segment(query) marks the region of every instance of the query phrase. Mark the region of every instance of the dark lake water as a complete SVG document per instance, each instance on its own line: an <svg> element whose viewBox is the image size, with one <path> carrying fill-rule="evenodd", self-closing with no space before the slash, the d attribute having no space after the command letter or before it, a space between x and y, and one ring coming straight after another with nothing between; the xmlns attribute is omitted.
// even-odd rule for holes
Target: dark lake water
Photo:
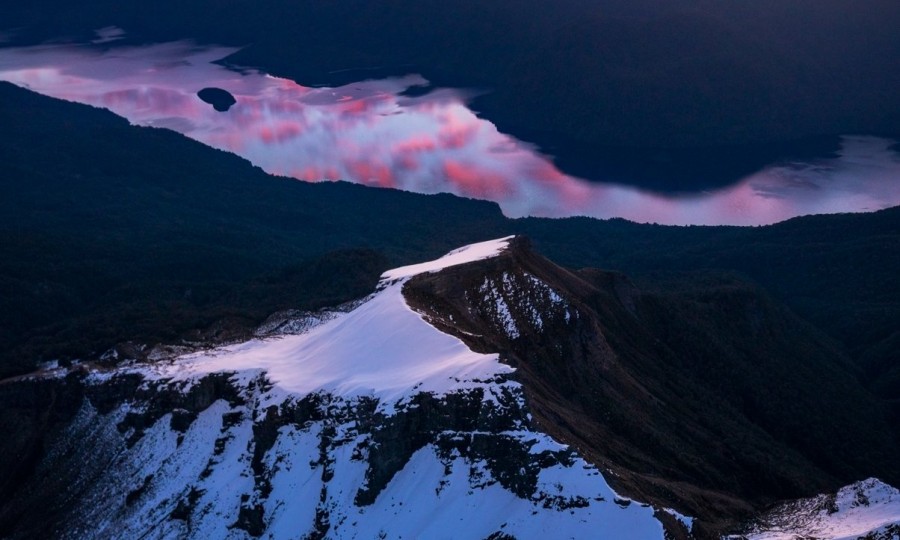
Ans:
<svg viewBox="0 0 900 540"><path fill-rule="evenodd" d="M271 173L310 182L344 180L368 185L424 193L446 192L498 202L506 215L561 217L579 215L668 224L766 224L805 214L870 211L900 204L900 155L891 148L895 141L867 136L845 136L837 156L769 166L724 189L677 195L661 194L613 183L589 182L563 173L537 149L501 132L466 106L472 94L462 89L428 88L428 81L417 75L364 81L332 88L302 86L292 81L256 71L230 68L217 63L237 50L223 47L201 47L186 41L138 47L85 45L60 45L0 49L0 79L54 97L109 109L135 124L171 129L216 148L234 152ZM237 102L221 113L199 98L196 92L208 87L226 89Z"/></svg>

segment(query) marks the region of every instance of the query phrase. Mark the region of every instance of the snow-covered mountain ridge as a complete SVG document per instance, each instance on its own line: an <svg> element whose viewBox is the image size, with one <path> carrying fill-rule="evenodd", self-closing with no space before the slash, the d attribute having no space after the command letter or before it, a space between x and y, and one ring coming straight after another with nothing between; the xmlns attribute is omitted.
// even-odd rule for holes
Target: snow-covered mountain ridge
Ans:
<svg viewBox="0 0 900 540"><path fill-rule="evenodd" d="M74 369L58 369L0 385L0 414L5 426L35 426L36 442L17 445L30 431L13 431L0 449L37 448L18 469L0 466L0 493L9 501L0 507L0 538L673 538L717 538L734 524L717 527L712 519L729 509L727 494L678 480L684 469L675 468L694 437L709 445L704 423L713 420L702 400L675 401L679 389L691 383L677 368L658 376L661 365L679 361L657 343L645 298L627 278L614 272L565 270L533 252L525 238L506 238L461 248L436 261L387 271L374 294L329 312L274 314L250 341L143 362L120 359L115 369L85 364ZM873 523L879 540L891 538L893 514L871 504L849 513L855 525ZM758 521L750 534L772 539L813 521L794 511L781 520ZM34 414L26 421L9 421L10 414ZM673 461L663 443L680 452Z"/></svg>
<svg viewBox="0 0 900 540"><path fill-rule="evenodd" d="M184 384L210 373L234 372L239 377L256 377L261 371L273 387L263 397L263 407L314 393L322 393L341 398L374 398L382 410L389 410L396 404L423 392L440 395L467 389L481 388L489 399L502 384L498 381L513 370L499 362L497 356L474 353L458 340L433 328L406 305L402 295L403 284L412 276L490 257L504 248L504 240L464 247L432 262L392 270L385 273L378 291L351 312L337 315L302 334L271 339L260 339L180 357L171 362L159 363L124 370L139 374L150 380L165 380L175 384Z"/></svg>
<svg viewBox="0 0 900 540"><path fill-rule="evenodd" d="M900 540L900 491L874 478L870 478L844 487L834 494L824 494L783 504L768 512L751 525L745 535L730 536L730 540L785 540L808 539L853 540Z"/></svg>
<svg viewBox="0 0 900 540"><path fill-rule="evenodd" d="M509 379L513 369L499 362L497 354L474 353L459 340L432 327L403 300L403 285L414 276L491 257L505 250L508 238L465 247L433 262L386 272L379 290L353 311L336 315L302 334L264 339L187 355L165 362L93 372L84 379L86 399L41 464L19 504L32 506L53 485L59 513L51 532L60 538L663 538L664 531L654 509L615 494L598 471L572 449L535 430L519 384ZM11 537L28 537L35 528L23 527Z"/></svg>

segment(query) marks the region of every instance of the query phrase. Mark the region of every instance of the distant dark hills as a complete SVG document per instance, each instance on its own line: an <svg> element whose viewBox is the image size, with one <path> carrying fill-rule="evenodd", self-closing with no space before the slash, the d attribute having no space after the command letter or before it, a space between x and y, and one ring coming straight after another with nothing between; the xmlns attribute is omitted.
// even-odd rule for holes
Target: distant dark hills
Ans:
<svg viewBox="0 0 900 540"><path fill-rule="evenodd" d="M538 144L557 157L557 163L568 173L669 191L706 189L727 184L773 160L831 152L838 134L898 135L900 119L900 73L895 63L900 54L900 4L892 0L843 1L767 0L750 3L685 0L566 0L551 3L527 0L489 2L469 0L326 1L218 2L199 0L125 3L102 0L79 4L57 0L39 0L0 7L0 20L18 42L92 38L91 30L116 24L134 42L190 39L246 47L230 61L297 80L302 84L342 84L368 78L419 71L436 85L485 89L473 107L504 131Z"/></svg>
<svg viewBox="0 0 900 540"><path fill-rule="evenodd" d="M540 252L567 266L621 269L641 279L659 280L694 272L735 272L758 283L843 344L876 379L892 373L877 386L897 398L896 340L900 329L900 208L869 214L805 217L766 227L670 227L588 219L505 219L495 204L443 195L430 196L337 183L311 184L269 176L238 157L212 149L165 130L135 127L106 111L45 98L3 83L0 87L0 158L3 168L0 210L3 353L2 364L7 374L30 368L34 360L98 354L119 340L173 340L227 318L238 328L249 327L277 309L322 307L365 294L388 266L428 259L465 243L516 233L529 235Z"/></svg>
<svg viewBox="0 0 900 540"><path fill-rule="evenodd" d="M442 196L430 197L388 190L371 190L347 183L315 185L271 177L232 154L211 149L168 130L137 128L108 112L42 97L5 83L0 85L0 159L3 163L0 203L0 288L3 373L30 369L35 358L78 357L95 353L122 339L176 340L190 329L204 329L225 319L232 322L225 327L246 329L276 310L290 307L317 308L369 293L381 272L397 261L418 261L423 254L436 255L504 228L506 221L495 204Z"/></svg>
<svg viewBox="0 0 900 540"><path fill-rule="evenodd" d="M897 342L900 337L900 207L875 213L804 217L765 227L677 227L633 224L624 220L505 218L495 204L444 195L429 196L341 183L312 184L269 176L236 156L209 148L167 130L136 127L106 111L43 97L7 84L0 84L0 367L3 376L29 371L38 360L92 358L124 340L145 343L239 339L271 313L286 308L313 309L346 301L370 292L383 269L432 258L463 244L511 234L529 235L538 251L569 268L596 267L627 272L642 287L678 296L681 292L720 288L723 279L759 285L834 340L836 350L853 360L856 377L900 413L900 377Z"/></svg>

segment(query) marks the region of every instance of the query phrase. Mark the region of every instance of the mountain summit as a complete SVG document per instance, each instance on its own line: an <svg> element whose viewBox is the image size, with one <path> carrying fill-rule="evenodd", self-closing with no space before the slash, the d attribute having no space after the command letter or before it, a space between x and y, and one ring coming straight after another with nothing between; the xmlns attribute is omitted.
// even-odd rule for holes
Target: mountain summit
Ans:
<svg viewBox="0 0 900 540"><path fill-rule="evenodd" d="M402 292L411 279L498 255L508 248L510 238L468 246L430 263L385 272L378 290L351 312L338 314L302 334L256 340L151 364L125 365L106 371L89 368L82 374L51 372L27 385L77 385L85 396L76 413L55 434L33 475L23 483L2 516L3 531L14 538L47 535L65 538L153 537L278 538L465 538L588 537L600 533L611 537L662 538L665 533L654 509L620 496L609 487L598 469L569 447L536 430L519 384L512 379L513 368L498 362L498 355L474 352L456 338L435 328L407 305ZM40 508L44 519L27 519Z"/></svg>
<svg viewBox="0 0 900 540"><path fill-rule="evenodd" d="M829 341L755 287L730 276L713 276L696 291L683 283L652 290L612 271L563 269L534 252L525 237L508 237L459 248L434 261L385 271L375 292L347 307L266 323L252 340L149 361L118 357L111 367L86 362L0 383L0 427L11 435L0 443L0 453L19 458L0 468L0 534L5 537L286 538L713 538L732 530L774 502L834 490L873 471L891 482L897 472L888 427L872 412L875 402L853 379ZM900 516L872 518L864 507L850 516L884 524ZM770 531L760 520L753 534Z"/></svg>

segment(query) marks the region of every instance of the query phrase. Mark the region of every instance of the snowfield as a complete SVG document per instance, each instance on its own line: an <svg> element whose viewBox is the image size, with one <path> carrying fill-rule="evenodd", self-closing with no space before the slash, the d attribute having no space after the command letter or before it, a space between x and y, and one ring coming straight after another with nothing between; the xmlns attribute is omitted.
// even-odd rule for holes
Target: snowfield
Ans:
<svg viewBox="0 0 900 540"><path fill-rule="evenodd" d="M274 386L266 401L276 404L289 396L301 396L318 392L346 398L365 396L377 398L382 407L388 408L415 393L427 392L439 395L477 386L492 391L495 387L487 382L512 372L512 368L500 363L496 354L488 355L472 352L459 340L435 329L407 305L402 295L402 285L413 276L494 256L505 249L507 238L462 247L435 261L395 269L384 273L378 291L353 311L331 319L303 334L256 340L181 357L170 363L161 363L139 369L148 378L187 382L211 373L232 372L253 378L263 371Z"/></svg>
<svg viewBox="0 0 900 540"><path fill-rule="evenodd" d="M113 407L97 407L88 399L64 436L56 440L35 476L52 482L61 470L77 472L62 494L74 506L58 537L76 539L140 538L145 539L445 539L662 539L667 536L657 515L669 514L689 532L694 519L669 508L656 508L616 495L599 471L571 448L534 429L522 388L498 355L472 352L460 339L437 330L407 304L401 288L413 276L500 255L507 248L510 237L459 248L437 260L386 271L375 294L343 308L294 320L280 313L257 335L285 334L144 364L127 363L112 371L95 371L85 379L103 396L104 384L116 389L130 378L137 389ZM733 540L859 539L900 540L900 492L874 478L841 489L837 494L790 502L766 514ZM527 272L519 279L505 273L482 283L469 303L487 305L488 322L513 339L520 328L510 315L510 306L523 315L518 322L540 333L549 317L571 319L566 301L548 285ZM46 376L62 377L65 371L57 367Z"/></svg>
<svg viewBox="0 0 900 540"><path fill-rule="evenodd" d="M514 369L499 362L498 355L473 353L458 339L435 329L405 303L401 287L412 276L499 255L508 245L509 237L460 248L434 261L384 272L378 290L352 311L325 318L305 333L251 341L148 365L134 365L91 376L91 384L103 385L124 374L140 374L146 396L103 414L86 403L57 456L70 456L88 431L94 434L90 452L74 455L85 464L104 460L80 494L68 538L371 538L535 539L556 538L662 539L665 533L654 508L616 495L595 467L583 460L574 450L533 429L521 386L509 377ZM226 377L240 397L218 399L181 427L175 413L157 414L153 396L166 392L186 394L216 374Z"/></svg>
<svg viewBox="0 0 900 540"><path fill-rule="evenodd" d="M900 491L874 478L870 478L847 486L839 490L836 495L823 495L787 503L769 514L748 535L731 537L749 540L795 540L799 538L808 538L838 540L900 540Z"/></svg>

